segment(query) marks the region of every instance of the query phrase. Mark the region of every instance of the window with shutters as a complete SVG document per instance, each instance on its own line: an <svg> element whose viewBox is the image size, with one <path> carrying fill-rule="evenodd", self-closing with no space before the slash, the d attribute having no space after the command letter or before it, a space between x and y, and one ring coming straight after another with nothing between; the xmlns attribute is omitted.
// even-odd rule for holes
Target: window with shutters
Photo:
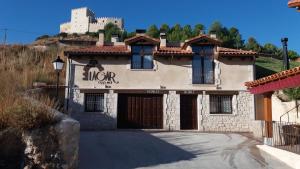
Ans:
<svg viewBox="0 0 300 169"><path fill-rule="evenodd" d="M209 96L210 98L210 114L232 114L232 95L211 95Z"/></svg>
<svg viewBox="0 0 300 169"><path fill-rule="evenodd" d="M102 93L85 93L85 111L88 112L103 112L104 110L104 94Z"/></svg>

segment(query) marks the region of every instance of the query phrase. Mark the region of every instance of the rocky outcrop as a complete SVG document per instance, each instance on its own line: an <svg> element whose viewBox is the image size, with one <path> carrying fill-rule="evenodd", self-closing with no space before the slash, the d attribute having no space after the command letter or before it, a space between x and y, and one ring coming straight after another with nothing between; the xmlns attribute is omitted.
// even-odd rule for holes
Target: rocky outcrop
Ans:
<svg viewBox="0 0 300 169"><path fill-rule="evenodd" d="M42 128L24 132L22 137L25 144L25 168L28 169L76 169L78 166L79 137L80 133L80 126L78 122L72 119L67 116L60 113L61 112L54 111L56 117L62 119L54 125Z"/></svg>
<svg viewBox="0 0 300 169"><path fill-rule="evenodd" d="M24 149L23 141L22 143L20 133L14 129L8 128L9 129L0 130L0 148L1 146L0 155L0 168L3 169L13 169L20 168L22 161Z"/></svg>

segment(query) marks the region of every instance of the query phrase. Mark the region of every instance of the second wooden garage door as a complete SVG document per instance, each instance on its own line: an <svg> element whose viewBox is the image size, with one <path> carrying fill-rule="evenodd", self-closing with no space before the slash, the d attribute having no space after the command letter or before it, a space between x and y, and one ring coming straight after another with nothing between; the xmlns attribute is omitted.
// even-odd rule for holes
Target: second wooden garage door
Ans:
<svg viewBox="0 0 300 169"><path fill-rule="evenodd" d="M197 121L197 95L180 95L180 125L182 130L193 130L198 128Z"/></svg>
<svg viewBox="0 0 300 169"><path fill-rule="evenodd" d="M148 94L150 95L142 94L119 94L118 99L118 128L122 128L143 129L162 129L163 125L163 104L162 95L156 95Z"/></svg>

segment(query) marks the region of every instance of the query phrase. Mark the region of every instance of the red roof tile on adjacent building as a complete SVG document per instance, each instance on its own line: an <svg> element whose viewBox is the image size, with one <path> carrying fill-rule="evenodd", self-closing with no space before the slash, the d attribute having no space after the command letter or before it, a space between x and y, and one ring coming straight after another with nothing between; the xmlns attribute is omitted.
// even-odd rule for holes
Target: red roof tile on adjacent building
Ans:
<svg viewBox="0 0 300 169"><path fill-rule="evenodd" d="M212 44L216 44L220 45L222 42L219 40L211 37L207 35L202 34L202 35L197 36L193 38L186 40L183 46L183 50L184 49L191 44L196 43L202 40L204 40L208 42L206 43Z"/></svg>
<svg viewBox="0 0 300 169"><path fill-rule="evenodd" d="M292 8L299 7L300 7L300 0L291 0L288 2L288 6Z"/></svg>
<svg viewBox="0 0 300 169"><path fill-rule="evenodd" d="M88 48L75 49L67 51L64 52L67 54L78 54L76 55L85 54L95 54L112 55L125 55L130 54L130 52L125 45L122 45L118 46L96 46Z"/></svg>
<svg viewBox="0 0 300 169"><path fill-rule="evenodd" d="M157 44L156 45L160 43L160 40L155 38L153 38L147 35L143 34L139 34L134 36L130 38L129 38L124 41L126 45L131 44L137 42L141 40L144 40L153 44Z"/></svg>
<svg viewBox="0 0 300 169"><path fill-rule="evenodd" d="M297 75L299 75L300 73L300 67L296 67L294 68L277 73L274 74L254 81L246 82L245 85L246 86L249 88L258 87L256 86L262 85L275 81L279 81L283 79Z"/></svg>
<svg viewBox="0 0 300 169"><path fill-rule="evenodd" d="M248 51L239 49L235 49L220 47L218 47L218 51L220 56L255 56L259 53L252 51Z"/></svg>
<svg viewBox="0 0 300 169"><path fill-rule="evenodd" d="M191 51L182 49L181 47L163 47L159 48L159 50L154 52L154 55L163 56L178 55L191 55L194 53Z"/></svg>

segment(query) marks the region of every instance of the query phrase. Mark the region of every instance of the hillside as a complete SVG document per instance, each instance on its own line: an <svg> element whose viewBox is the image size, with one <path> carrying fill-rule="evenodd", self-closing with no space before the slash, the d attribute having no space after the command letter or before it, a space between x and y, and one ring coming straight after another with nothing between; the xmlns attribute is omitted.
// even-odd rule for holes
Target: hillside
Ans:
<svg viewBox="0 0 300 169"><path fill-rule="evenodd" d="M282 71L283 67L283 61L281 60L276 59L269 57L260 57L256 59L256 78L258 79L262 77L270 75L275 73L278 72ZM298 62L290 61L290 66L291 68L295 67L300 66L300 63Z"/></svg>

